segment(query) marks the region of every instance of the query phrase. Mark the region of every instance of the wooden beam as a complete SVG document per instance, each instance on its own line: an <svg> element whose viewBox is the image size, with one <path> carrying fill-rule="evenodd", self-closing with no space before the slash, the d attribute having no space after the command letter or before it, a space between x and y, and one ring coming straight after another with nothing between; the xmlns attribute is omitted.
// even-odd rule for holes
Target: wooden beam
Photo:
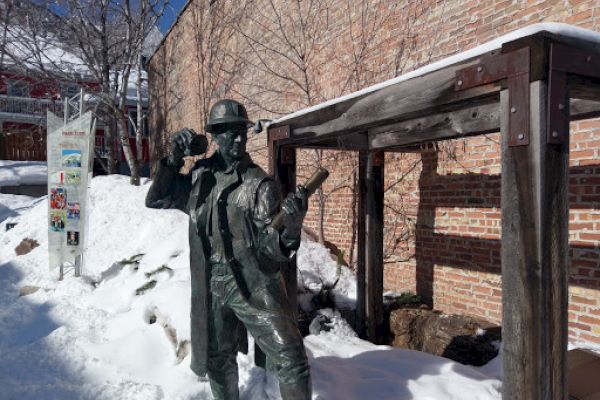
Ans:
<svg viewBox="0 0 600 400"><path fill-rule="evenodd" d="M570 120L575 121L585 119L597 118L600 117L600 101L582 100L576 99L570 100Z"/></svg>
<svg viewBox="0 0 600 400"><path fill-rule="evenodd" d="M370 146L372 150L379 150L399 146L408 146L431 141L444 140L486 133L498 132L500 127L500 120L498 103L493 103L469 107L465 109L418 118L400 122L395 124L374 128L369 131Z"/></svg>
<svg viewBox="0 0 600 400"><path fill-rule="evenodd" d="M316 140L320 137L364 131L375 126L397 122L404 119L422 116L444 105L470 101L474 99L491 95L497 95L500 89L499 84L489 84L462 91L455 91L455 71L480 62L482 56L458 63L433 72L397 83L369 93L324 107L317 112L313 112L297 116L272 125L273 128L282 125L290 125L292 138L307 138Z"/></svg>
<svg viewBox="0 0 600 400"><path fill-rule="evenodd" d="M384 221L383 217L384 201L384 152L368 152L366 171L366 209L365 232L366 239L365 244L365 284L366 288L365 303L365 311L367 337L371 342L382 344L384 340L383 307L383 233Z"/></svg>
<svg viewBox="0 0 600 400"><path fill-rule="evenodd" d="M571 98L589 100L596 101L600 101L600 81L589 78L584 78L576 76L568 76L568 91Z"/></svg>
<svg viewBox="0 0 600 400"><path fill-rule="evenodd" d="M276 128L269 128L267 133L268 137L269 165L269 172L280 185L283 197L285 196L296 188L296 151L294 147L281 145L282 140L289 137L289 126L281 126ZM286 286L289 301L294 312L297 312L297 267L296 258L295 254L288 263L281 263L280 267Z"/></svg>
<svg viewBox="0 0 600 400"><path fill-rule="evenodd" d="M353 133L337 136L330 136L323 138L318 138L315 140L311 138L295 139L284 139L279 143L292 145L299 148L321 149L330 150L355 151L364 151L368 150L368 138L366 132L361 132L357 133Z"/></svg>
<svg viewBox="0 0 600 400"><path fill-rule="evenodd" d="M289 193L295 190L296 184L296 153L294 148L289 147L275 146L275 150L276 158L274 176L277 181L280 182L282 193L284 197ZM281 268L290 304L295 313L297 312L297 263L296 254L286 263L282 263Z"/></svg>
<svg viewBox="0 0 600 400"><path fill-rule="evenodd" d="M531 140L529 146L509 147L507 139L509 113L508 90L501 93L502 151L502 251L503 319L503 400L553 400L566 398L565 371L567 337L568 271L568 144L552 145L547 143L546 127L547 115L547 84L541 80L530 84L531 112Z"/></svg>
<svg viewBox="0 0 600 400"><path fill-rule="evenodd" d="M416 145L429 142L454 139L500 131L500 112L498 103L474 106L456 111L435 114L425 117L412 119L371 129L369 133L370 150L388 150ZM570 102L570 115L572 121L600 117L600 101L584 100L575 99Z"/></svg>
<svg viewBox="0 0 600 400"><path fill-rule="evenodd" d="M358 189L357 232L357 268L356 272L357 286L356 323L355 330L361 338L366 338L366 307L366 258L367 238L366 234L367 206L367 174L368 152L362 150L359 154L358 179Z"/></svg>

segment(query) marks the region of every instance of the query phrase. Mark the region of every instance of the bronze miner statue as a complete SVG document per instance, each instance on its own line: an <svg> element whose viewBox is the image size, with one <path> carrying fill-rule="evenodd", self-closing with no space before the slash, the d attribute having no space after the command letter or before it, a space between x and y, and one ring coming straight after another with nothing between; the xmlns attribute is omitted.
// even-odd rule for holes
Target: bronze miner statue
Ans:
<svg viewBox="0 0 600 400"><path fill-rule="evenodd" d="M233 100L220 100L212 107L206 128L218 145L218 149L211 157L198 160L192 156L206 151L206 138L186 128L172 136L171 154L160 161L157 172L146 199L146 206L156 208L177 208L189 214L189 234L191 278L191 315L192 369L199 377L208 374L214 399L235 400L239 399L237 352L247 350L247 329L266 356L267 365L278 377L283 400L306 400L311 398L310 372L303 342L293 311L290 306L278 264L287 261L299 247L302 223L307 211L307 190L301 187L282 201L278 184L253 162L246 150L247 130L253 125L243 105ZM269 225L281 208L283 212L283 228L278 230ZM184 161L193 162L185 169Z"/></svg>

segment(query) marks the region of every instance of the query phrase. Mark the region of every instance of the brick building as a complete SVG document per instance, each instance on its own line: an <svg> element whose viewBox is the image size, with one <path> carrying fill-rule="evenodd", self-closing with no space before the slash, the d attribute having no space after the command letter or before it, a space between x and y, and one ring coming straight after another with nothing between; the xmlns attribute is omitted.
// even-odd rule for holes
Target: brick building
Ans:
<svg viewBox="0 0 600 400"><path fill-rule="evenodd" d="M313 2L313 10L284 8L282 1L249 1L244 13L232 15L225 2L190 1L150 61L150 115L152 158L160 157L168 140L167 134L187 125L201 131L207 103L213 98L233 96L249 104L252 118L271 118L331 99L407 72L478 45L526 25L541 22L563 22L600 32L600 3L594 0L582 1L409 1L376 0L351 2L328 0ZM500 166L499 133L474 138L449 141L438 146L424 145L385 154L385 245L386 251L385 288L419 293L444 312L469 314L501 322L500 233ZM570 262L569 339L600 344L600 154L600 120L574 122L571 128L570 177ZM326 183L322 200L314 198L306 225L341 250L350 264L355 254L354 244L356 154L349 152L300 151L298 175L308 174L315 165L323 164L334 173ZM251 140L252 155L266 166L265 136ZM206 62L211 46L226 48L222 61ZM199 26L206 27L205 31L229 33L208 43ZM218 64L223 71L207 85L207 71ZM235 26L230 31L221 26L223 20Z"/></svg>

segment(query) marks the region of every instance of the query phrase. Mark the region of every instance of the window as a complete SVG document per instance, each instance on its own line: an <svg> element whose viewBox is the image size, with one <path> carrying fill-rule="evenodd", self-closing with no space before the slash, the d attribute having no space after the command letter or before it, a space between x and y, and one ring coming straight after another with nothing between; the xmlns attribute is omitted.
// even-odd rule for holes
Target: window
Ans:
<svg viewBox="0 0 600 400"><path fill-rule="evenodd" d="M80 86L76 84L68 83L61 83L61 97L65 97L70 98L75 96L79 94L80 92Z"/></svg>
<svg viewBox="0 0 600 400"><path fill-rule="evenodd" d="M130 111L129 114L129 125L128 123L129 129L129 137L134 137L136 136L135 127L137 123L137 111ZM143 127L142 136L144 137L148 137L148 128L147 115L148 114L144 113L143 118Z"/></svg>
<svg viewBox="0 0 600 400"><path fill-rule="evenodd" d="M30 93L30 86L29 82L20 80L8 80L8 95L18 97L29 97Z"/></svg>
<svg viewBox="0 0 600 400"><path fill-rule="evenodd" d="M149 61L147 56L142 55L141 58L142 58L141 61L142 69L147 72L148 62Z"/></svg>

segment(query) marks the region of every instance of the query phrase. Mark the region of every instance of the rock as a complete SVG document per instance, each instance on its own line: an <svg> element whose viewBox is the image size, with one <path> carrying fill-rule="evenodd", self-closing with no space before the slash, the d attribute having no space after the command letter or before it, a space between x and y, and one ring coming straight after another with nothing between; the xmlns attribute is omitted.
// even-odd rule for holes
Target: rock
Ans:
<svg viewBox="0 0 600 400"><path fill-rule="evenodd" d="M26 238L21 241L21 243L15 248L15 252L18 256L22 255L27 254L33 250L35 248L39 246L39 243L35 240L27 238Z"/></svg>
<svg viewBox="0 0 600 400"><path fill-rule="evenodd" d="M40 289L40 287L27 285L22 287L21 287L19 291L19 296L22 297L32 294L36 292Z"/></svg>
<svg viewBox="0 0 600 400"><path fill-rule="evenodd" d="M157 283L157 281L155 280L150 280L142 286L137 289L136 289L135 293L137 296L142 295L147 291L155 287Z"/></svg>
<svg viewBox="0 0 600 400"><path fill-rule="evenodd" d="M330 326L327 325L331 323L331 321L327 316L323 315L317 315L310 324L309 327L309 333L312 335L317 335L322 331L327 331L332 330Z"/></svg>
<svg viewBox="0 0 600 400"><path fill-rule="evenodd" d="M473 365L484 365L497 355L498 350L494 342L500 339L500 328L486 321L468 316L443 314L438 311L422 309L400 309L390 312L390 342L391 346L427 352L436 355L445 357L464 364Z"/></svg>

